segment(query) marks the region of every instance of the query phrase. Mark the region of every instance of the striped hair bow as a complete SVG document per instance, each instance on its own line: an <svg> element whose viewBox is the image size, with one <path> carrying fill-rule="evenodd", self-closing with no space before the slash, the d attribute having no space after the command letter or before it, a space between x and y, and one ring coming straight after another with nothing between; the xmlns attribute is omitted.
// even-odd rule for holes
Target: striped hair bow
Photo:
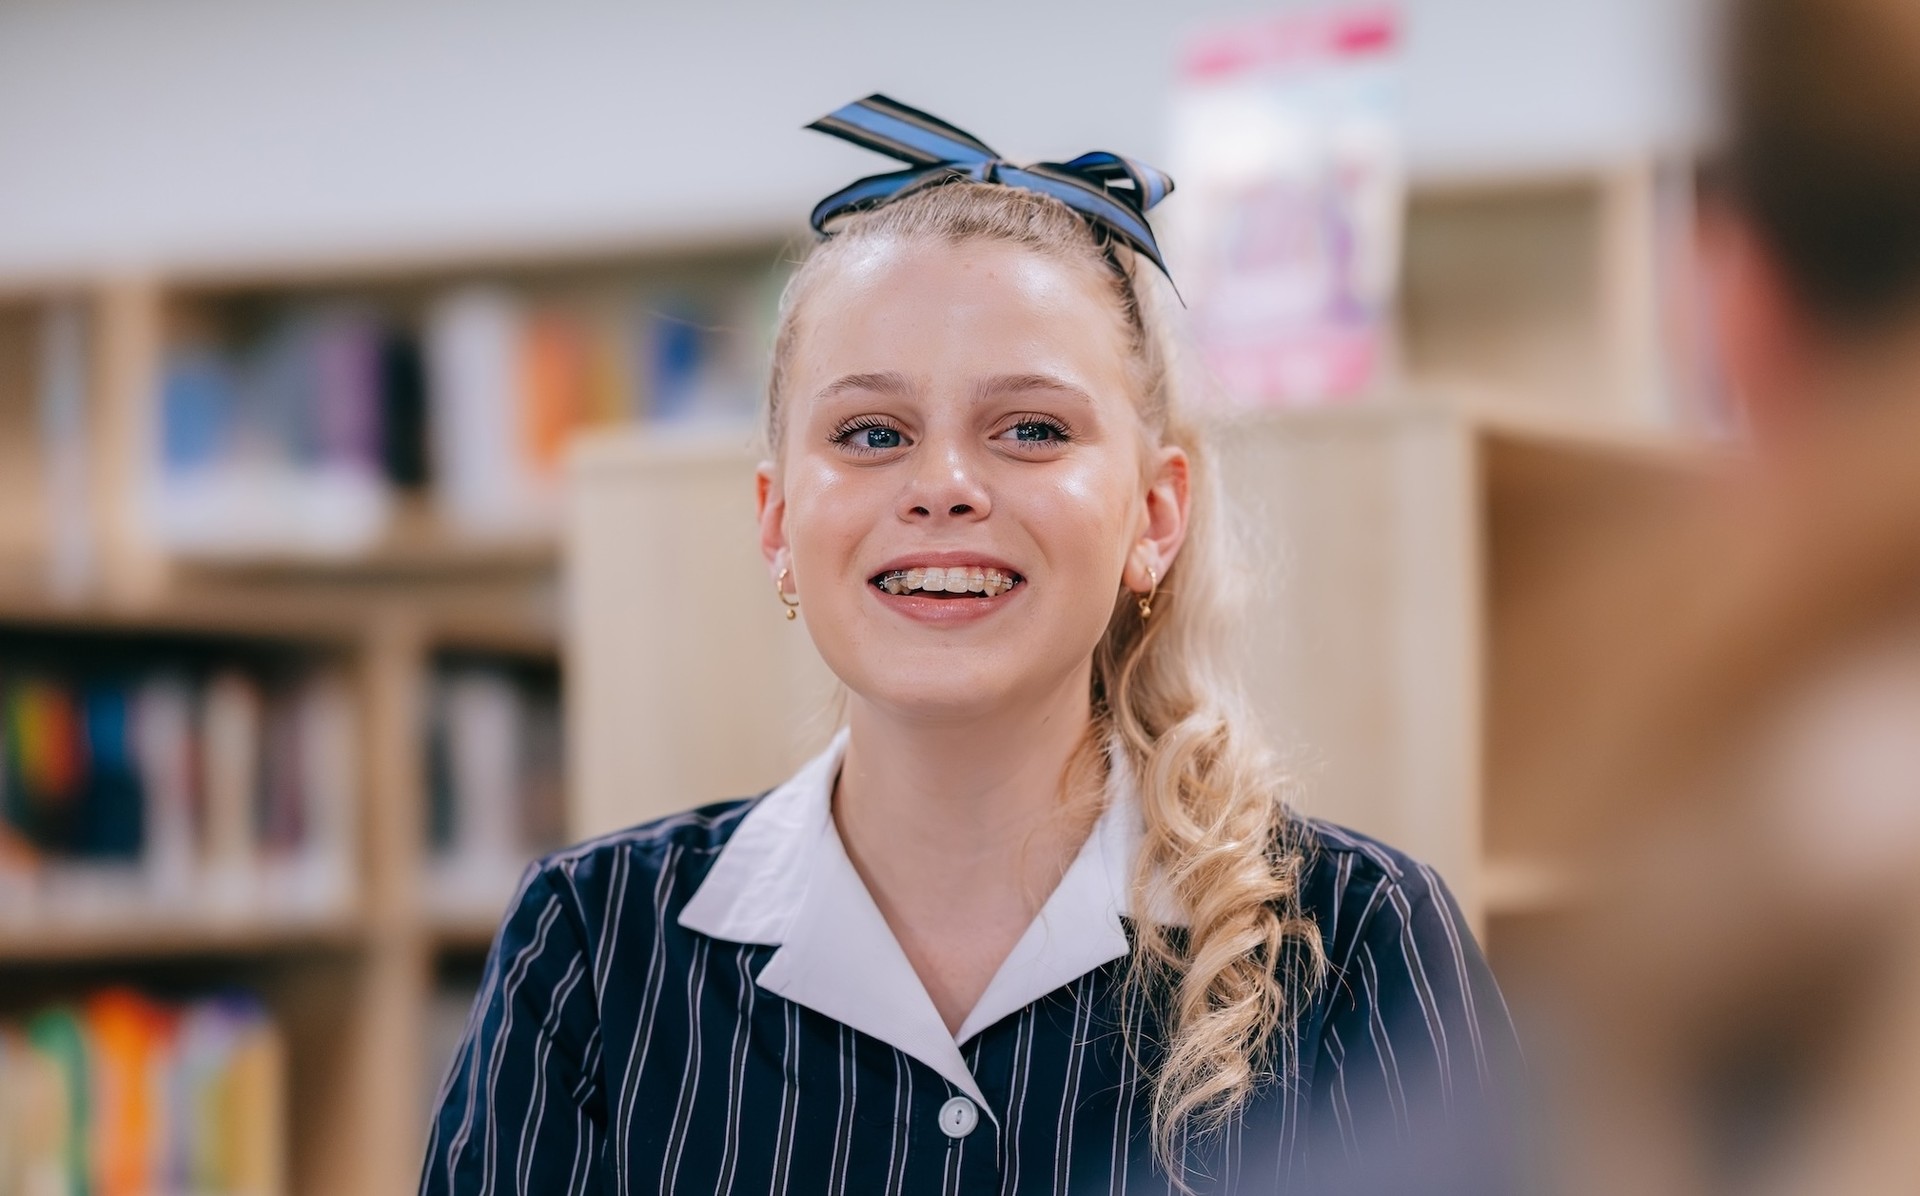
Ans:
<svg viewBox="0 0 1920 1196"><path fill-rule="evenodd" d="M1039 192L1059 199L1093 225L1111 231L1168 274L1145 213L1175 189L1172 178L1151 166L1108 152L1090 152L1063 163L1044 162L1017 167L970 134L928 114L878 94L848 104L806 126L910 163L907 169L864 178L822 200L812 211L811 225L819 235L827 236L826 224L841 215L874 207L924 187L956 179L1002 184Z"/></svg>

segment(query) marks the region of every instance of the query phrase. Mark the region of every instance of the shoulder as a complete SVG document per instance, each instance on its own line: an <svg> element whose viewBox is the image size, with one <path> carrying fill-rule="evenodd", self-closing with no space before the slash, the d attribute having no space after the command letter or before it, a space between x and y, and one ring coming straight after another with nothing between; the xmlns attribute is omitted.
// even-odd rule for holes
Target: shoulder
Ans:
<svg viewBox="0 0 1920 1196"><path fill-rule="evenodd" d="M529 909L557 901L583 940L593 941L606 931L620 929L625 909L640 902L650 907L655 921L665 924L691 896L746 815L765 794L708 804L576 843L532 861L523 874L510 918L525 916Z"/></svg>
<svg viewBox="0 0 1920 1196"><path fill-rule="evenodd" d="M591 865L605 865L616 859L637 860L663 860L670 856L712 857L726 845L748 811L766 795L726 800L675 813L583 841L551 853L536 862L536 866L574 870Z"/></svg>
<svg viewBox="0 0 1920 1196"><path fill-rule="evenodd" d="M1524 1090L1524 1058L1504 997L1453 896L1433 867L1372 837L1321 820L1295 820L1302 856L1300 904L1322 935L1328 968L1301 1025L1305 1073L1315 1094L1316 1125L1348 1191L1428 1190L1505 1192L1520 1190L1508 1179L1515 1094Z"/></svg>
<svg viewBox="0 0 1920 1196"><path fill-rule="evenodd" d="M1405 956L1410 964L1419 956L1441 951L1451 958L1477 951L1461 911L1446 883L1433 867L1368 835L1319 819L1299 818L1293 821L1303 859L1299 893L1301 912L1319 928L1329 963L1338 971L1351 967L1362 952L1389 949Z"/></svg>
<svg viewBox="0 0 1920 1196"><path fill-rule="evenodd" d="M1302 911L1319 929L1329 965L1318 1011L1322 1029L1346 1024L1351 1032L1337 1049L1344 1054L1362 1047L1377 1054L1391 1054L1396 1044L1416 1050L1399 1065L1424 1057L1444 1080L1466 1068L1484 1083L1497 1070L1508 1069L1519 1053L1505 999L1453 895L1433 867L1359 832L1317 820L1299 821L1304 858L1300 895Z"/></svg>

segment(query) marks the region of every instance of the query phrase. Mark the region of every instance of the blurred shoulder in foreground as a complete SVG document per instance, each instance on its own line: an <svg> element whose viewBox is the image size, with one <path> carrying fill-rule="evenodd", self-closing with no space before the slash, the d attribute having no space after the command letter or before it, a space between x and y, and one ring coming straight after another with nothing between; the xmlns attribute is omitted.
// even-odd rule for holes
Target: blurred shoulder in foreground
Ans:
<svg viewBox="0 0 1920 1196"><path fill-rule="evenodd" d="M1731 5L1728 146L1713 170L1703 234L1726 371L1754 413L1754 454L1673 509L1657 531L1588 564L1565 588L1563 618L1580 621L1582 652L1566 682L1585 687L1581 719L1541 728L1510 768L1552 818L1560 863L1584 879L1583 898L1509 991L1555 1013L1570 1192L1920 1192L1912 1126L1920 1123L1920 9L1906 0L1736 0Z"/></svg>

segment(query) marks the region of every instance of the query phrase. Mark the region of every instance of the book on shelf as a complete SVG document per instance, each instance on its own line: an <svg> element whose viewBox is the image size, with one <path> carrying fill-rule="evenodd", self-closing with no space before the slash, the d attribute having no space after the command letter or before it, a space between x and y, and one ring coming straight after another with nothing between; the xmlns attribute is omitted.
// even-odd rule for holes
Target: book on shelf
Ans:
<svg viewBox="0 0 1920 1196"><path fill-rule="evenodd" d="M351 692L337 669L317 665L292 677L258 675L233 665L196 671L173 667L108 673L10 664L0 658L0 923L125 925L128 919L313 920L342 914L353 900L357 741Z"/></svg>
<svg viewBox="0 0 1920 1196"><path fill-rule="evenodd" d="M632 317L635 366L648 419L661 430L687 429L698 430L749 424L757 413L774 317L763 292L747 289L724 295L698 295L681 292L653 293L637 299Z"/></svg>
<svg viewBox="0 0 1920 1196"><path fill-rule="evenodd" d="M32 586L64 599L83 594L98 573L93 430L88 414L95 335L84 298L58 294L38 302L0 301L0 584L12 588L28 578L15 576L16 568L35 575Z"/></svg>
<svg viewBox="0 0 1920 1196"><path fill-rule="evenodd" d="M543 527L551 520L556 495L528 449L523 423L519 352L523 315L519 298L506 288L474 286L450 292L436 301L428 315L425 336L433 494L438 511L454 526L468 533L523 532Z"/></svg>
<svg viewBox="0 0 1920 1196"><path fill-rule="evenodd" d="M559 846L565 835L560 703L557 683L504 665L466 662L439 668L432 683L428 745L428 837L430 856L426 893L429 906L438 916L495 919L503 910L524 867L533 857Z"/></svg>
<svg viewBox="0 0 1920 1196"><path fill-rule="evenodd" d="M548 529L557 516L564 448L573 434L584 428L641 420L661 429L744 429L756 409L764 306L755 290L717 296L681 290L643 290L598 297L530 302L503 286L469 286L444 294L428 314L426 335L436 500L449 523L471 532Z"/></svg>
<svg viewBox="0 0 1920 1196"><path fill-rule="evenodd" d="M382 364L383 327L375 316L348 308L293 312L239 350L197 340L176 346L166 355L161 378L158 463L149 509L159 539L182 549L351 551L379 537L391 516L393 494L385 475L388 454L405 449L387 445L383 403L389 401Z"/></svg>
<svg viewBox="0 0 1920 1196"><path fill-rule="evenodd" d="M473 538L545 534L557 523L562 460L568 439L583 428L643 419L668 427L745 427L755 410L770 313L763 287L607 287L539 297L508 285L472 283L447 287L402 315L368 302L292 302L249 323L254 332L225 338L208 331L180 338L164 356L151 519L160 542L191 552L345 554L370 548L391 528L400 496L423 492L454 531Z"/></svg>
<svg viewBox="0 0 1920 1196"><path fill-rule="evenodd" d="M113 988L0 1027L0 1192L24 1195L89 1192L101 1196L270 1196L286 1189L285 1051L275 1021L255 998L239 992L181 1004L159 1003L129 989Z"/></svg>

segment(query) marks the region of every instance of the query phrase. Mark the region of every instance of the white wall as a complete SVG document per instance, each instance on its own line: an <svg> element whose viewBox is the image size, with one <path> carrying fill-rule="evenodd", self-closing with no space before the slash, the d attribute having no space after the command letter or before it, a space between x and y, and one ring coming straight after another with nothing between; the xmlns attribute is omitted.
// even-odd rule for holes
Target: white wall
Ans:
<svg viewBox="0 0 1920 1196"><path fill-rule="evenodd" d="M0 278L140 264L198 264L640 236L663 238L796 227L813 200L856 175L887 168L881 158L798 130L805 121L873 89L952 118L1014 158L1062 156L1102 147L1152 159L1160 153L1174 50L1194 23L1276 7L1234 0L979 0L938 8L892 0L710 0L673 4L579 0L147 0L0 0ZM1453 173L1590 160L1681 137L1694 126L1686 20L1695 0L1409 0L1408 131L1416 171Z"/></svg>

